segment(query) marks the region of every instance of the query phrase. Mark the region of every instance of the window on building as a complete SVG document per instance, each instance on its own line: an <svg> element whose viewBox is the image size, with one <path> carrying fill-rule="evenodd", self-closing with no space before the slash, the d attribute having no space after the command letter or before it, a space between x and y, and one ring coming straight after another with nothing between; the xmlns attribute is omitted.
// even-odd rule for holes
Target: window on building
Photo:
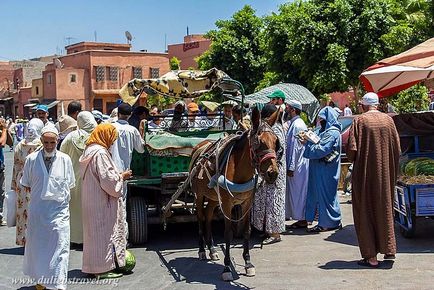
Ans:
<svg viewBox="0 0 434 290"><path fill-rule="evenodd" d="M142 68L140 67L133 67L133 78L137 78L140 79L142 78Z"/></svg>
<svg viewBox="0 0 434 290"><path fill-rule="evenodd" d="M159 68L150 68L150 78L158 78L159 76Z"/></svg>
<svg viewBox="0 0 434 290"><path fill-rule="evenodd" d="M97 66L96 69L96 81L99 82L100 82L104 81L105 77L105 67L103 66Z"/></svg>
<svg viewBox="0 0 434 290"><path fill-rule="evenodd" d="M77 81L77 75L75 74L70 74L70 75L69 79L70 83L76 83Z"/></svg>
<svg viewBox="0 0 434 290"><path fill-rule="evenodd" d="M35 91L36 91L36 95L39 95L39 88L40 87L36 86Z"/></svg>
<svg viewBox="0 0 434 290"><path fill-rule="evenodd" d="M118 67L109 67L109 80L112 81L117 81L118 79Z"/></svg>
<svg viewBox="0 0 434 290"><path fill-rule="evenodd" d="M49 74L47 76L47 82L48 84L52 84L52 76L53 75Z"/></svg>

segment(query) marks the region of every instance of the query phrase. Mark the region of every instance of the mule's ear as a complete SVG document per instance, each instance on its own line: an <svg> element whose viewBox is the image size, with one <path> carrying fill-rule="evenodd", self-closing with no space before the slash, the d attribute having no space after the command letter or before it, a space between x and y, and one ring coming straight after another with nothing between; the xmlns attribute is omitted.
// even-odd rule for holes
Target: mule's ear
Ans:
<svg viewBox="0 0 434 290"><path fill-rule="evenodd" d="M252 126L253 132L257 131L258 127L259 127L260 119L260 113L259 109L255 106L252 111L252 117L251 122L252 120Z"/></svg>
<svg viewBox="0 0 434 290"><path fill-rule="evenodd" d="M281 108L280 108L274 112L267 120L267 123L271 126L273 126L275 124L279 117L280 116Z"/></svg>

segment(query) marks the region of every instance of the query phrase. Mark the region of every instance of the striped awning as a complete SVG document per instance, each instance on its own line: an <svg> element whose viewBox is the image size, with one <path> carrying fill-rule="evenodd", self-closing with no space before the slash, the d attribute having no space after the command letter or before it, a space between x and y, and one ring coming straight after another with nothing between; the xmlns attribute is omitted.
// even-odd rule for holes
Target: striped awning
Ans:
<svg viewBox="0 0 434 290"><path fill-rule="evenodd" d="M297 84L287 83L281 83L263 89L255 93L245 96L244 102L250 104L262 103L263 104L267 103L271 100L267 96L277 90L281 90L285 95L285 102L292 100L296 100L301 102L304 111L307 115L310 122L314 121L320 109L320 104L317 98L306 88L302 86ZM240 100L242 98L236 97Z"/></svg>

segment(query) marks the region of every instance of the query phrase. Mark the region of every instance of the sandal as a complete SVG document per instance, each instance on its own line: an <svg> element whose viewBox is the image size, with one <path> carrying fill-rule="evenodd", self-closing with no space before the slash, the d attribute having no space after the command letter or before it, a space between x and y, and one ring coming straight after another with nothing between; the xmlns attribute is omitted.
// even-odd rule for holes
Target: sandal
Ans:
<svg viewBox="0 0 434 290"><path fill-rule="evenodd" d="M46 287L40 284L36 284L35 287L36 290L43 290L48 289Z"/></svg>
<svg viewBox="0 0 434 290"><path fill-rule="evenodd" d="M326 232L329 231L338 230L342 229L342 224L340 224L336 227L330 228L323 228L322 226L316 225L316 226L312 228L306 229L307 232L314 233Z"/></svg>
<svg viewBox="0 0 434 290"><path fill-rule="evenodd" d="M268 245L276 243L281 241L281 238L279 237L271 237L273 236L270 237L266 239L261 243L264 245Z"/></svg>
<svg viewBox="0 0 434 290"><path fill-rule="evenodd" d="M121 273L107 272L102 274L96 275L96 279L98 280L105 279L114 279L122 277L124 275Z"/></svg>
<svg viewBox="0 0 434 290"><path fill-rule="evenodd" d="M304 228L306 229L308 225L307 226L307 222L302 223L304 222L302 222L298 221L286 227L289 229L299 229Z"/></svg>

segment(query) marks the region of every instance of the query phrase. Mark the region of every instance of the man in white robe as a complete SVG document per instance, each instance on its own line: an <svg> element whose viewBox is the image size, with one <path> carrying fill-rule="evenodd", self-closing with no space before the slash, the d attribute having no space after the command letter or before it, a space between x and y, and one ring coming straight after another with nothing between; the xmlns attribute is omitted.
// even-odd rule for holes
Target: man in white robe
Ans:
<svg viewBox="0 0 434 290"><path fill-rule="evenodd" d="M117 121L112 123L117 130L118 134L118 137L110 149L114 163L119 172L129 171L134 150L139 153L143 153L145 144L143 137L139 132L138 129L133 126L129 125L128 120L132 112L132 108L128 103L123 103L118 106ZM126 235L128 238L128 229L126 207L123 207L123 213L126 231L127 231ZM123 198L126 202L127 189L128 187L124 183ZM144 122L145 120L140 121Z"/></svg>
<svg viewBox="0 0 434 290"><path fill-rule="evenodd" d="M111 149L112 157L118 170L122 172L129 170L132 158L133 150L135 150L139 153L143 153L145 143L137 128L130 125L127 121L132 112L132 108L128 103L123 103L118 106L118 120L113 123L118 132L118 137L114 143Z"/></svg>
<svg viewBox="0 0 434 290"><path fill-rule="evenodd" d="M80 176L80 166L79 159L83 152L86 146L86 142L90 135L97 125L96 121L91 112L85 111L81 111L77 116L77 123L78 129L67 135L60 146L60 151L67 154L71 159L73 164L75 176ZM81 193L82 189L82 180L77 178L75 187L71 190L70 209L70 231L71 245L79 249L83 241L83 232L82 209Z"/></svg>
<svg viewBox="0 0 434 290"><path fill-rule="evenodd" d="M26 159L23 171L23 175L20 181L26 191L30 191L31 201L29 207L26 245L24 256L24 274L30 276L37 283L50 289L66 289L68 268L70 236L69 209L70 189L75 186L75 178L71 160L68 155L56 150L59 133L53 124L45 126L42 130L41 139L44 149L31 153Z"/></svg>
<svg viewBox="0 0 434 290"><path fill-rule="evenodd" d="M302 105L299 101L291 100L288 103L288 112L291 119L289 122L289 126L286 139L287 145L286 151L287 181L287 188L285 208L286 219L292 219L298 221L288 227L292 229L301 228L307 228L307 223L305 219L305 213L307 192L308 180L308 174L309 160L303 157L304 150L304 146L297 137L297 134L302 131L306 131L307 127L303 120L299 117L302 110Z"/></svg>

